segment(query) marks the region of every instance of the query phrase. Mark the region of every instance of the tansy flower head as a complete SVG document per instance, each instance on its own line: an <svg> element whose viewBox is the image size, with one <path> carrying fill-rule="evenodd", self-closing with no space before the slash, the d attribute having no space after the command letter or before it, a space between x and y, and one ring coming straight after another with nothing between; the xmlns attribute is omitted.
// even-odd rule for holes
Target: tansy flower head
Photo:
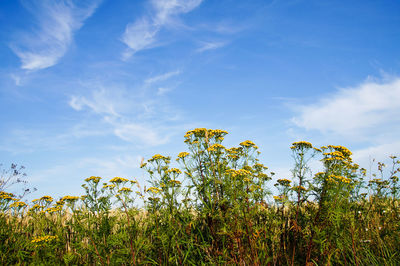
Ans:
<svg viewBox="0 0 400 266"><path fill-rule="evenodd" d="M120 192L132 192L132 190L131 189L126 187L122 187L122 188L117 191Z"/></svg>
<svg viewBox="0 0 400 266"><path fill-rule="evenodd" d="M125 178L117 177L115 177L108 182L116 183L119 183L128 182L129 180Z"/></svg>
<svg viewBox="0 0 400 266"><path fill-rule="evenodd" d="M309 149L307 148L312 148L312 144L310 142L302 141L298 141L300 142L296 142L292 143L291 149L300 149L304 148Z"/></svg>
<svg viewBox="0 0 400 266"><path fill-rule="evenodd" d="M277 181L280 185L285 186L289 186L292 181L288 179L278 179Z"/></svg>
<svg viewBox="0 0 400 266"><path fill-rule="evenodd" d="M25 207L28 205L24 202L20 201L17 201L13 203L9 206L12 208L20 208Z"/></svg>
<svg viewBox="0 0 400 266"><path fill-rule="evenodd" d="M94 181L92 182L97 183L100 181L101 177L96 176L92 176L90 177L85 179L86 182Z"/></svg>
<svg viewBox="0 0 400 266"><path fill-rule="evenodd" d="M166 171L167 173L180 174L182 173L181 170L180 170L176 168L172 168Z"/></svg>
<svg viewBox="0 0 400 266"><path fill-rule="evenodd" d="M252 147L257 148L257 147L252 141L248 140L245 141L240 143L239 145L243 147L248 147L246 148Z"/></svg>
<svg viewBox="0 0 400 266"><path fill-rule="evenodd" d="M211 152L216 151L218 151L226 148L222 145L218 143L217 143L215 144L214 144L207 149L207 150Z"/></svg>
<svg viewBox="0 0 400 266"><path fill-rule="evenodd" d="M178 154L178 157L182 159L188 156L190 154L187 152L182 152Z"/></svg>

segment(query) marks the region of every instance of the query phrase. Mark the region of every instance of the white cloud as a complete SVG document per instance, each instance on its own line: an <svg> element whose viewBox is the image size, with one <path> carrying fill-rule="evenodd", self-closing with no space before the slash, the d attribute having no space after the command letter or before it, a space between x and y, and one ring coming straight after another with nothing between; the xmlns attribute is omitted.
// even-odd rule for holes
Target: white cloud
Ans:
<svg viewBox="0 0 400 266"><path fill-rule="evenodd" d="M179 70L175 70L177 71L173 71L169 72L156 76L146 79L145 82L146 84L150 84L166 80L174 76L176 76L180 74L182 72Z"/></svg>
<svg viewBox="0 0 400 266"><path fill-rule="evenodd" d="M368 80L356 87L352 88L344 88L331 95L320 99L316 103L299 107L298 110L299 114L292 119L295 124L308 130L312 129L327 133L333 133L344 136L367 137L368 134L382 134L386 131L395 131L400 134L398 125L400 121L400 78L380 82Z"/></svg>
<svg viewBox="0 0 400 266"><path fill-rule="evenodd" d="M110 133L124 141L140 145L153 146L164 144L168 142L170 137L174 135L179 127L174 123L179 123L177 117L180 117L176 109L170 108L168 103L164 97L154 97L159 96L159 92L145 90L144 94L140 93L133 93L132 90L128 91L120 87L99 85L100 89L93 89L90 95L72 95L69 101L69 106L76 111L91 113L91 120L95 121L99 119L96 123L101 124L102 132L106 132ZM152 94L147 96L146 92ZM82 129L86 130L87 126ZM78 132L82 131L80 128ZM87 134L83 132L83 135Z"/></svg>
<svg viewBox="0 0 400 266"><path fill-rule="evenodd" d="M25 33L20 36L19 40L11 45L12 49L20 59L22 63L21 69L32 70L37 70L47 68L56 64L67 51L73 39L73 35L75 31L80 29L87 18L91 16L99 4L99 0L89 1L75 1L70 0L62 1L54 1L44 0L42 1L36 1L27 7L35 17L37 21L37 28L35 32Z"/></svg>
<svg viewBox="0 0 400 266"><path fill-rule="evenodd" d="M204 42L201 47L195 51L200 53L205 51L212 50L224 47L227 44L223 42Z"/></svg>
<svg viewBox="0 0 400 266"><path fill-rule="evenodd" d="M127 25L125 31L120 40L128 46L128 47L123 54L123 59L127 59L137 52L141 50L152 48L156 45L156 34L165 26L171 24L178 15L190 12L201 4L202 0L151 0L151 4L153 8L153 15L139 19L134 22Z"/></svg>
<svg viewBox="0 0 400 266"><path fill-rule="evenodd" d="M157 90L157 95L160 96L161 96L167 93L167 92L171 91L171 88L163 87L159 87Z"/></svg>
<svg viewBox="0 0 400 266"><path fill-rule="evenodd" d="M143 142L143 144L154 146L164 144L169 140L168 136L161 137L155 128L150 126L140 124L132 123L123 124L117 125L114 131L115 135L125 141L130 142Z"/></svg>
<svg viewBox="0 0 400 266"><path fill-rule="evenodd" d="M117 109L122 107L118 106L118 99L121 100L121 95L117 95L110 92L104 89L103 89L93 91L91 97L77 96L72 95L69 104L73 109L77 111L81 111L84 107L88 107L92 111L97 114L105 114L115 116L117 117L120 116ZM117 100L112 100L116 98Z"/></svg>

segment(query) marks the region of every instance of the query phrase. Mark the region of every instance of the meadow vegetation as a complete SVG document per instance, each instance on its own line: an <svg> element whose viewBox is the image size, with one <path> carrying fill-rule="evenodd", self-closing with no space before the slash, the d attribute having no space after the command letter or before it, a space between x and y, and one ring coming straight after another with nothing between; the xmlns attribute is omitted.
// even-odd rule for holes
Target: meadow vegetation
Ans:
<svg viewBox="0 0 400 266"><path fill-rule="evenodd" d="M377 163L377 173L370 173L352 162L351 153L346 147L330 145L318 148L305 141L293 143L291 147L294 161L292 176L279 178L272 182L273 173L258 160L258 147L250 140L240 143L238 147L225 148L222 144L227 131L198 128L187 132L185 139L188 150L179 154L176 159L178 167L172 167L170 157L157 154L140 165L148 174L149 184L139 184L137 180L116 177L106 182L100 177L93 176L84 180L84 195L68 196L58 199L46 195L29 203L3 189L0 193L0 265L20 264L77 265L84 264L99 265L183 265L215 264L262 265L400 265L400 235L399 184L400 160L391 155L392 165ZM321 172L311 173L310 162L314 160L320 160L323 165ZM138 199L144 203L140 208L137 204Z"/></svg>

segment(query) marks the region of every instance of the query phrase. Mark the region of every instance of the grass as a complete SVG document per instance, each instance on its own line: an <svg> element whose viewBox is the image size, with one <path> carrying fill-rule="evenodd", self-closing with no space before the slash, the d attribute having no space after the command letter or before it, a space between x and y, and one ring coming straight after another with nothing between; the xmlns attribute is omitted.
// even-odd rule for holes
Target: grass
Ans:
<svg viewBox="0 0 400 266"><path fill-rule="evenodd" d="M239 146L227 149L222 144L226 131L199 128L188 132L184 137L189 150L178 155L179 168L171 168L171 158L157 154L140 165L148 174L150 187L143 187L134 180L117 177L104 184L100 177L88 177L84 184L85 194L81 196L66 196L56 201L51 196L44 196L29 204L24 203L13 195L5 191L0 192L0 260L3 265L15 264L74 265L82 264L101 265L183 265L218 264L259 265L400 265L400 228L398 168L400 161L393 155L389 176L384 176L385 164L378 163L378 171L371 180L367 180L367 171L352 162L351 153L346 147L332 145L317 148L305 141L293 143L291 148L294 160L292 180L279 178L276 184L271 184L272 173L258 160L258 148L252 141L243 141ZM313 174L308 166L312 160L322 160L324 167L323 171ZM135 202L139 199L145 203L141 208L135 207ZM271 195L270 186L275 185L278 195Z"/></svg>

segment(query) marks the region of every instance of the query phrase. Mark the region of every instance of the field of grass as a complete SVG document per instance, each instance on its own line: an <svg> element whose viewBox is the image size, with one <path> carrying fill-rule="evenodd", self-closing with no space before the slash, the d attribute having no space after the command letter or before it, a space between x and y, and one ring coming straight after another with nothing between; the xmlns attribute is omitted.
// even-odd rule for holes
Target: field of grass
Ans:
<svg viewBox="0 0 400 266"><path fill-rule="evenodd" d="M156 154L140 166L147 172L151 187L146 187L134 180L117 177L107 181L95 176L87 178L83 186L86 195L68 196L55 200L49 196L44 196L27 204L6 191L0 191L0 265L22 264L65 265L141 265L145 264L166 265L236 264L241 265L400 265L400 190L398 174L400 162L395 156L391 156L392 166L377 163L377 173L372 174L352 162L350 150L342 146L313 147L311 143L302 141L291 144L294 161L292 179L278 179L274 185L271 181L273 174L257 159L259 149L252 141L244 141L237 147L225 148L222 144L226 131L199 128L188 132L184 137L189 150L178 155L179 168L170 168L171 157ZM311 160L321 160L324 166L323 172L312 173L309 166ZM143 201L144 205L138 210L135 200ZM271 185L276 187L277 195L271 195ZM386 167L390 173L384 177Z"/></svg>

